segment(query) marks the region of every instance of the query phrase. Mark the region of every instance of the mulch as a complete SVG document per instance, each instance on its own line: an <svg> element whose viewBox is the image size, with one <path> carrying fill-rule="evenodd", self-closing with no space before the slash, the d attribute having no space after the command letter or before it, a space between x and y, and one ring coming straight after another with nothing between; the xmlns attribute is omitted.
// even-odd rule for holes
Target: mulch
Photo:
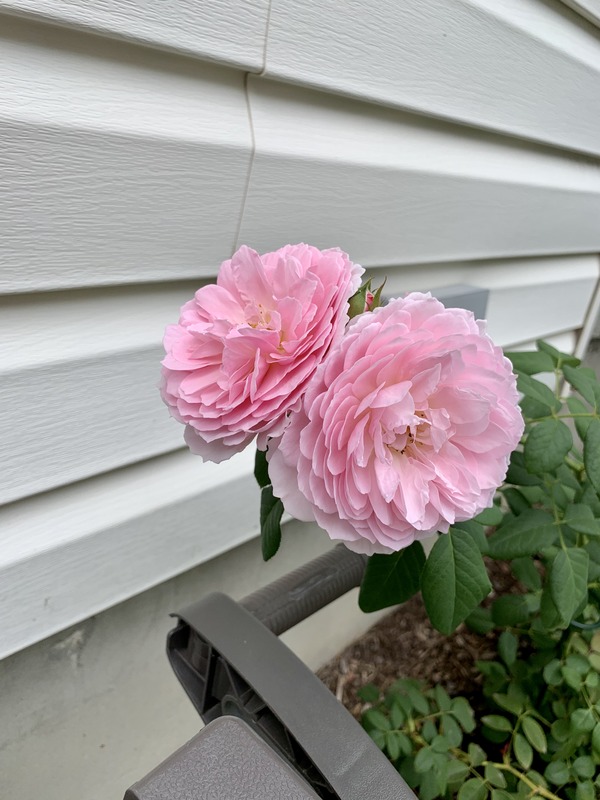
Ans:
<svg viewBox="0 0 600 800"><path fill-rule="evenodd" d="M462 624L450 637L439 633L430 624L420 595L417 595L380 621L318 671L317 675L355 717L359 719L366 705L358 696L357 691L366 684L374 684L383 692L398 678L415 678L431 686L441 684L451 696L463 695L470 699L477 698L481 684L481 675L474 664L478 660L490 660L496 657L495 633L482 635L471 632ZM494 592L485 600L487 605L500 594L521 592L522 588L514 580L506 563L489 561L487 565Z"/></svg>

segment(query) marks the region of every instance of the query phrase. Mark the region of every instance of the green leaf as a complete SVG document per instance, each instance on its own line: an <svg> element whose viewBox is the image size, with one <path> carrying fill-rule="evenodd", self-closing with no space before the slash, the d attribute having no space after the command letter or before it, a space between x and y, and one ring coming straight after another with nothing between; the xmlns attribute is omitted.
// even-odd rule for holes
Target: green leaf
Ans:
<svg viewBox="0 0 600 800"><path fill-rule="evenodd" d="M410 756L413 751L413 746L411 741L409 737L402 732L396 731L395 733L397 741L400 747L401 754L405 756Z"/></svg>
<svg viewBox="0 0 600 800"><path fill-rule="evenodd" d="M596 794L592 780L587 780L578 784L576 788L575 800L595 800Z"/></svg>
<svg viewBox="0 0 600 800"><path fill-rule="evenodd" d="M488 791L485 782L480 778L471 778L464 783L459 790L457 796L458 800L483 800L487 797Z"/></svg>
<svg viewBox="0 0 600 800"><path fill-rule="evenodd" d="M380 692L378 688L372 684L366 684L358 689L356 693L359 698L366 702L370 703L374 703L378 702L380 696Z"/></svg>
<svg viewBox="0 0 600 800"><path fill-rule="evenodd" d="M583 503L567 505L563 522L575 531L592 536L600 536L600 520L595 519L591 508Z"/></svg>
<svg viewBox="0 0 600 800"><path fill-rule="evenodd" d="M444 712L449 710L451 706L451 700L448 694L444 688L438 683L434 688L434 696L439 709Z"/></svg>
<svg viewBox="0 0 600 800"><path fill-rule="evenodd" d="M375 729L383 732L387 732L391 730L391 722L385 714L377 709L370 709L363 713L362 719L365 729Z"/></svg>
<svg viewBox="0 0 600 800"><path fill-rule="evenodd" d="M414 765L416 770L421 773L428 772L433 766L434 761L433 757L433 753L430 747L427 746L422 748L416 755Z"/></svg>
<svg viewBox="0 0 600 800"><path fill-rule="evenodd" d="M497 505L494 505L489 508L481 512L474 520L487 527L494 527L500 524L503 518L503 513Z"/></svg>
<svg viewBox="0 0 600 800"><path fill-rule="evenodd" d="M512 362L515 371L531 375L541 373L554 372L554 363L551 357L547 353L533 351L525 352L508 351L503 354Z"/></svg>
<svg viewBox="0 0 600 800"><path fill-rule="evenodd" d="M437 728L435 723L432 719L427 719L424 723L421 732L422 737L430 744L437 734Z"/></svg>
<svg viewBox="0 0 600 800"><path fill-rule="evenodd" d="M588 414L590 413L588 408L578 397L570 396L566 400L569 411L573 414ZM592 417L576 417L573 419L577 433L581 440L584 440Z"/></svg>
<svg viewBox="0 0 600 800"><path fill-rule="evenodd" d="M397 702L393 702L390 707L390 720L393 728L397 729L401 728L404 724L405 720L405 715L403 710Z"/></svg>
<svg viewBox="0 0 600 800"><path fill-rule="evenodd" d="M349 305L348 312L349 319L350 319L361 314L365 311L366 297L371 288L371 278L361 285L361 286L353 296L349 299L348 304Z"/></svg>
<svg viewBox="0 0 600 800"><path fill-rule="evenodd" d="M397 733L396 731L392 731L385 734L386 748L389 756L392 761L398 759L401 754L401 748Z"/></svg>
<svg viewBox="0 0 600 800"><path fill-rule="evenodd" d="M557 477L560 482L564 484L565 488L569 487L576 491L580 490L581 484L571 468L566 463L557 470Z"/></svg>
<svg viewBox="0 0 600 800"><path fill-rule="evenodd" d="M501 789L492 789L491 796L491 800L512 800L516 796Z"/></svg>
<svg viewBox="0 0 600 800"><path fill-rule="evenodd" d="M532 716L525 716L522 721L522 729L527 739L534 749L541 753L546 753L547 749L547 741L545 733L539 723Z"/></svg>
<svg viewBox="0 0 600 800"><path fill-rule="evenodd" d="M439 753L446 753L450 750L451 745L448 739L443 735L436 735L431 742L431 746L433 751Z"/></svg>
<svg viewBox="0 0 600 800"><path fill-rule="evenodd" d="M548 419L536 424L529 433L525 442L524 448L525 466L531 472L538 474L550 473L556 470L563 462L573 445L572 434L568 427L561 421L557 419Z"/></svg>
<svg viewBox="0 0 600 800"><path fill-rule="evenodd" d="M531 507L531 505L521 492L517 489L509 487L509 488L504 489L503 494L508 505L513 514L518 515Z"/></svg>
<svg viewBox="0 0 600 800"><path fill-rule="evenodd" d="M520 715L523 709L523 698L520 696L508 695L510 694L493 693L493 698L498 705L502 708L517 716ZM510 684L510 686L514 686L514 684Z"/></svg>
<svg viewBox="0 0 600 800"><path fill-rule="evenodd" d="M362 581L359 596L359 606L363 612L370 612L375 611L405 602L419 590L421 574L425 563L425 555L421 543L415 540L410 546L390 555L376 554L370 557Z"/></svg>
<svg viewBox="0 0 600 800"><path fill-rule="evenodd" d="M591 580L597 580L600 576L600 542L593 540L595 541L590 541L585 545L585 549L588 554L590 559L590 563L588 579Z"/></svg>
<svg viewBox="0 0 600 800"><path fill-rule="evenodd" d="M595 517L600 517L600 498L587 478L584 478L584 481L582 485L582 490L577 499L579 502L590 507Z"/></svg>
<svg viewBox="0 0 600 800"><path fill-rule="evenodd" d="M421 777L419 788L419 797L423 800L435 800L435 798L439 798L441 794L441 782L435 768L433 768L429 771L424 773Z"/></svg>
<svg viewBox="0 0 600 800"><path fill-rule="evenodd" d="M467 532L459 529L451 529L449 533L440 536L434 545L423 570L421 585L423 598L429 618L436 629L448 635L473 611L492 589L479 548Z"/></svg>
<svg viewBox="0 0 600 800"><path fill-rule="evenodd" d="M578 733L586 733L594 730L596 723L594 715L592 710L588 708L579 708L572 711L570 719L573 730Z"/></svg>
<svg viewBox="0 0 600 800"><path fill-rule="evenodd" d="M595 726L593 730L592 736L591 738L592 746L596 754L600 755L600 721Z"/></svg>
<svg viewBox="0 0 600 800"><path fill-rule="evenodd" d="M507 732L511 732L513 729L513 723L507 718L500 715L486 715L481 718L482 723L493 730Z"/></svg>
<svg viewBox="0 0 600 800"><path fill-rule="evenodd" d="M260 517L261 533L261 546L263 559L266 561L273 557L278 550L281 542L281 529L280 524L284 509L282 502L279 498L275 498L273 494L272 486L268 485L263 488L261 492Z"/></svg>
<svg viewBox="0 0 600 800"><path fill-rule="evenodd" d="M494 601L491 608L492 619L494 620L495 624L501 627L511 627L528 621L531 614L531 610L529 606L525 595L503 595Z"/></svg>
<svg viewBox="0 0 600 800"><path fill-rule="evenodd" d="M450 712L458 721L465 732L470 733L475 729L474 712L465 697L457 697L452 700Z"/></svg>
<svg viewBox="0 0 600 800"><path fill-rule="evenodd" d="M430 710L428 701L421 690L412 686L408 686L406 692L415 710L423 715L427 715Z"/></svg>
<svg viewBox="0 0 600 800"><path fill-rule="evenodd" d="M446 776L446 768L447 760L443 758L443 761L436 762L432 770L422 776L421 782L418 790L420 800L433 800L446 796L447 783Z"/></svg>
<svg viewBox="0 0 600 800"><path fill-rule="evenodd" d="M576 368L566 365L563 369L564 376L567 381L589 404L595 407L596 403L594 388L595 381L592 381L581 368Z"/></svg>
<svg viewBox="0 0 600 800"><path fill-rule="evenodd" d="M489 609L478 607L465 619L465 623L469 629L479 634L484 635L492 630L496 626L492 619Z"/></svg>
<svg viewBox="0 0 600 800"><path fill-rule="evenodd" d="M463 780L469 773L469 769L466 764L456 759L452 759L448 764L447 773L447 780L449 785L458 784L462 784Z"/></svg>
<svg viewBox="0 0 600 800"><path fill-rule="evenodd" d="M587 476L596 493L600 495L600 419L594 418L590 423L587 430L584 443L584 464Z"/></svg>
<svg viewBox="0 0 600 800"><path fill-rule="evenodd" d="M590 668L590 663L587 657L579 653L572 653L566 657L565 665L574 669L582 677L586 676ZM574 638L571 643L571 647L575 647L576 643L576 639ZM586 653L587 655L587 644L584 643Z"/></svg>
<svg viewBox="0 0 600 800"><path fill-rule="evenodd" d="M476 767L481 765L487 759L487 755L483 749L478 745L474 743L470 743L468 747L468 755L472 765Z"/></svg>
<svg viewBox="0 0 600 800"><path fill-rule="evenodd" d="M530 398L543 405L549 410L559 411L561 405L559 400L551 389L545 384L521 372L517 378L517 388L524 396Z"/></svg>
<svg viewBox="0 0 600 800"><path fill-rule="evenodd" d="M561 671L565 681L571 688L578 692L580 691L583 682L581 674L576 670L571 667L564 665L561 666Z"/></svg>
<svg viewBox="0 0 600 800"><path fill-rule="evenodd" d="M530 397L523 396L519 402L522 414L524 418L533 421L538 421L549 416L551 409L547 406Z"/></svg>
<svg viewBox="0 0 600 800"><path fill-rule="evenodd" d="M268 464L266 455L266 451L262 451L257 448L255 457L254 476L258 484L261 489L267 486L271 483L268 473Z"/></svg>
<svg viewBox="0 0 600 800"><path fill-rule="evenodd" d="M370 306L371 311L381 306L381 299L382 291L387 281L387 276L385 276L383 281L381 285L373 292L373 300Z"/></svg>
<svg viewBox="0 0 600 800"><path fill-rule="evenodd" d="M386 735L382 730L374 729L368 730L368 734L380 750L384 749L386 745Z"/></svg>
<svg viewBox="0 0 600 800"><path fill-rule="evenodd" d="M538 509L529 509L497 530L488 540L489 553L492 558L509 559L533 555L554 542L558 534L552 515Z"/></svg>
<svg viewBox="0 0 600 800"><path fill-rule="evenodd" d="M445 714L441 723L441 731L449 742L452 747L460 747L463 737L462 731L455 719L451 714Z"/></svg>
<svg viewBox="0 0 600 800"><path fill-rule="evenodd" d="M466 531L477 545L480 551L483 555L487 555L488 551L488 542L483 525L474 520L470 520L456 523L452 526L452 530L461 530Z"/></svg>
<svg viewBox="0 0 600 800"><path fill-rule="evenodd" d="M534 561L531 557L522 557L511 561L511 567L512 571L515 576L524 586L533 591L537 591L541 589L542 583L540 574L536 568Z"/></svg>
<svg viewBox="0 0 600 800"><path fill-rule="evenodd" d="M496 767L492 764L486 764L484 771L485 779L493 786L500 788L506 788L507 784L503 773Z"/></svg>
<svg viewBox="0 0 600 800"><path fill-rule="evenodd" d="M578 777L585 779L593 777L595 773L595 767L593 759L589 756L580 756L573 761L572 767Z"/></svg>
<svg viewBox="0 0 600 800"><path fill-rule="evenodd" d="M546 768L544 772L544 776L548 782L559 786L568 782L570 777L569 769L564 761L558 760L556 761L551 761Z"/></svg>
<svg viewBox="0 0 600 800"><path fill-rule="evenodd" d="M555 658L548 662L543 669L543 676L546 683L550 686L557 686L561 684L563 680L563 677L561 669L561 662Z"/></svg>
<svg viewBox="0 0 600 800"><path fill-rule="evenodd" d="M498 652L503 661L509 666L514 664L517 655L518 643L518 639L509 631L503 631L500 635L498 641Z"/></svg>
<svg viewBox="0 0 600 800"><path fill-rule="evenodd" d="M526 770L530 769L533 759L533 751L531 746L522 734L518 733L514 735L513 746L515 756L519 764Z"/></svg>
<svg viewBox="0 0 600 800"><path fill-rule="evenodd" d="M555 605L564 623L570 623L578 608L587 596L587 586L589 559L588 553L584 549L574 548L569 548L559 551L551 565L550 572L550 591Z"/></svg>
<svg viewBox="0 0 600 800"><path fill-rule="evenodd" d="M542 593L540 611L542 623L546 629L553 630L562 625L562 619L556 607L550 591L550 587L546 585Z"/></svg>
<svg viewBox="0 0 600 800"><path fill-rule="evenodd" d="M545 788L548 788L548 784L545 778L538 772L534 770L530 770L525 774L530 780L538 786Z"/></svg>
<svg viewBox="0 0 600 800"><path fill-rule="evenodd" d="M527 487L538 487L543 485L543 481L538 476L530 474L525 467L524 456L521 451L516 450L511 454L509 466L506 478L506 483Z"/></svg>
<svg viewBox="0 0 600 800"><path fill-rule="evenodd" d="M564 743L570 738L571 732L571 728L569 720L565 719L556 719L551 726L551 733L553 738L559 743Z"/></svg>
<svg viewBox="0 0 600 800"><path fill-rule="evenodd" d="M543 352L549 355L553 362L557 366L568 365L577 366L581 363L579 359L572 355L561 352L548 343L543 340L537 340L536 345L539 351Z"/></svg>

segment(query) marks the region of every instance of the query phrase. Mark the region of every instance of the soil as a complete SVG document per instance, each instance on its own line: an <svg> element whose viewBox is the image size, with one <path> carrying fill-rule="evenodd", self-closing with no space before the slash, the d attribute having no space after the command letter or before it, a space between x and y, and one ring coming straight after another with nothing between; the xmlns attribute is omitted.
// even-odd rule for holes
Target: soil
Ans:
<svg viewBox="0 0 600 800"><path fill-rule="evenodd" d="M476 702L482 678L474 663L478 660L493 660L496 656L495 633L485 635L475 634L462 625L449 637L434 630L428 620L420 594L410 600L384 618L319 670L317 675L351 713L358 719L368 705L358 697L357 691L366 684L374 684L383 692L398 678L415 678L431 686L441 684L451 696L462 695ZM500 594L518 593L524 590L514 580L506 563L489 561L486 566L494 589L486 601L487 605Z"/></svg>

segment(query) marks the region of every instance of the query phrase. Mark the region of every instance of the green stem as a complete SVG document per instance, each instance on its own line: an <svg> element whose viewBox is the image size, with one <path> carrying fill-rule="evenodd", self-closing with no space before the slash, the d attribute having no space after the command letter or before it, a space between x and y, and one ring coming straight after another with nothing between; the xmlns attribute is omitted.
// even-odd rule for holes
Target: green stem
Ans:
<svg viewBox="0 0 600 800"><path fill-rule="evenodd" d="M489 762L484 762L485 764L489 764L497 768L508 772L524 783L535 793L550 800L561 800L561 798L539 784L536 784L530 779L510 764Z"/></svg>
<svg viewBox="0 0 600 800"><path fill-rule="evenodd" d="M583 473L585 469L584 465L577 462L567 456L565 459L565 464L575 471L579 473Z"/></svg>
<svg viewBox="0 0 600 800"><path fill-rule="evenodd" d="M598 418L599 414L592 412L578 412L580 413L558 414L552 414L541 417L529 418L524 419L526 423L534 423L554 419L593 418Z"/></svg>

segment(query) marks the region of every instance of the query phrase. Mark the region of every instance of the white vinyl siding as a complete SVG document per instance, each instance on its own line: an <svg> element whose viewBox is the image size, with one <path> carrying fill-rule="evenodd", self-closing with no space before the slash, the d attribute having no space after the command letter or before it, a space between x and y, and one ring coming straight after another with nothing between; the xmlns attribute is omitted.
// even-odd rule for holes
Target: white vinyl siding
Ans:
<svg viewBox="0 0 600 800"><path fill-rule="evenodd" d="M388 295L464 282L489 289L488 327L497 344L516 348L543 336L564 349L582 351L598 306L600 231L600 141L598 137L600 50L596 28L565 6L539 0L419 2L272 2L269 25L267 0L206 3L108 0L94 4L64 0L0 0L0 456L3 465L0 501L0 658L245 542L258 532L258 493L251 478L252 451L218 466L202 463L182 447L182 427L169 418L157 392L163 327L177 319L178 308L242 242L263 251L296 241L343 248L377 276L388 276Z"/></svg>

